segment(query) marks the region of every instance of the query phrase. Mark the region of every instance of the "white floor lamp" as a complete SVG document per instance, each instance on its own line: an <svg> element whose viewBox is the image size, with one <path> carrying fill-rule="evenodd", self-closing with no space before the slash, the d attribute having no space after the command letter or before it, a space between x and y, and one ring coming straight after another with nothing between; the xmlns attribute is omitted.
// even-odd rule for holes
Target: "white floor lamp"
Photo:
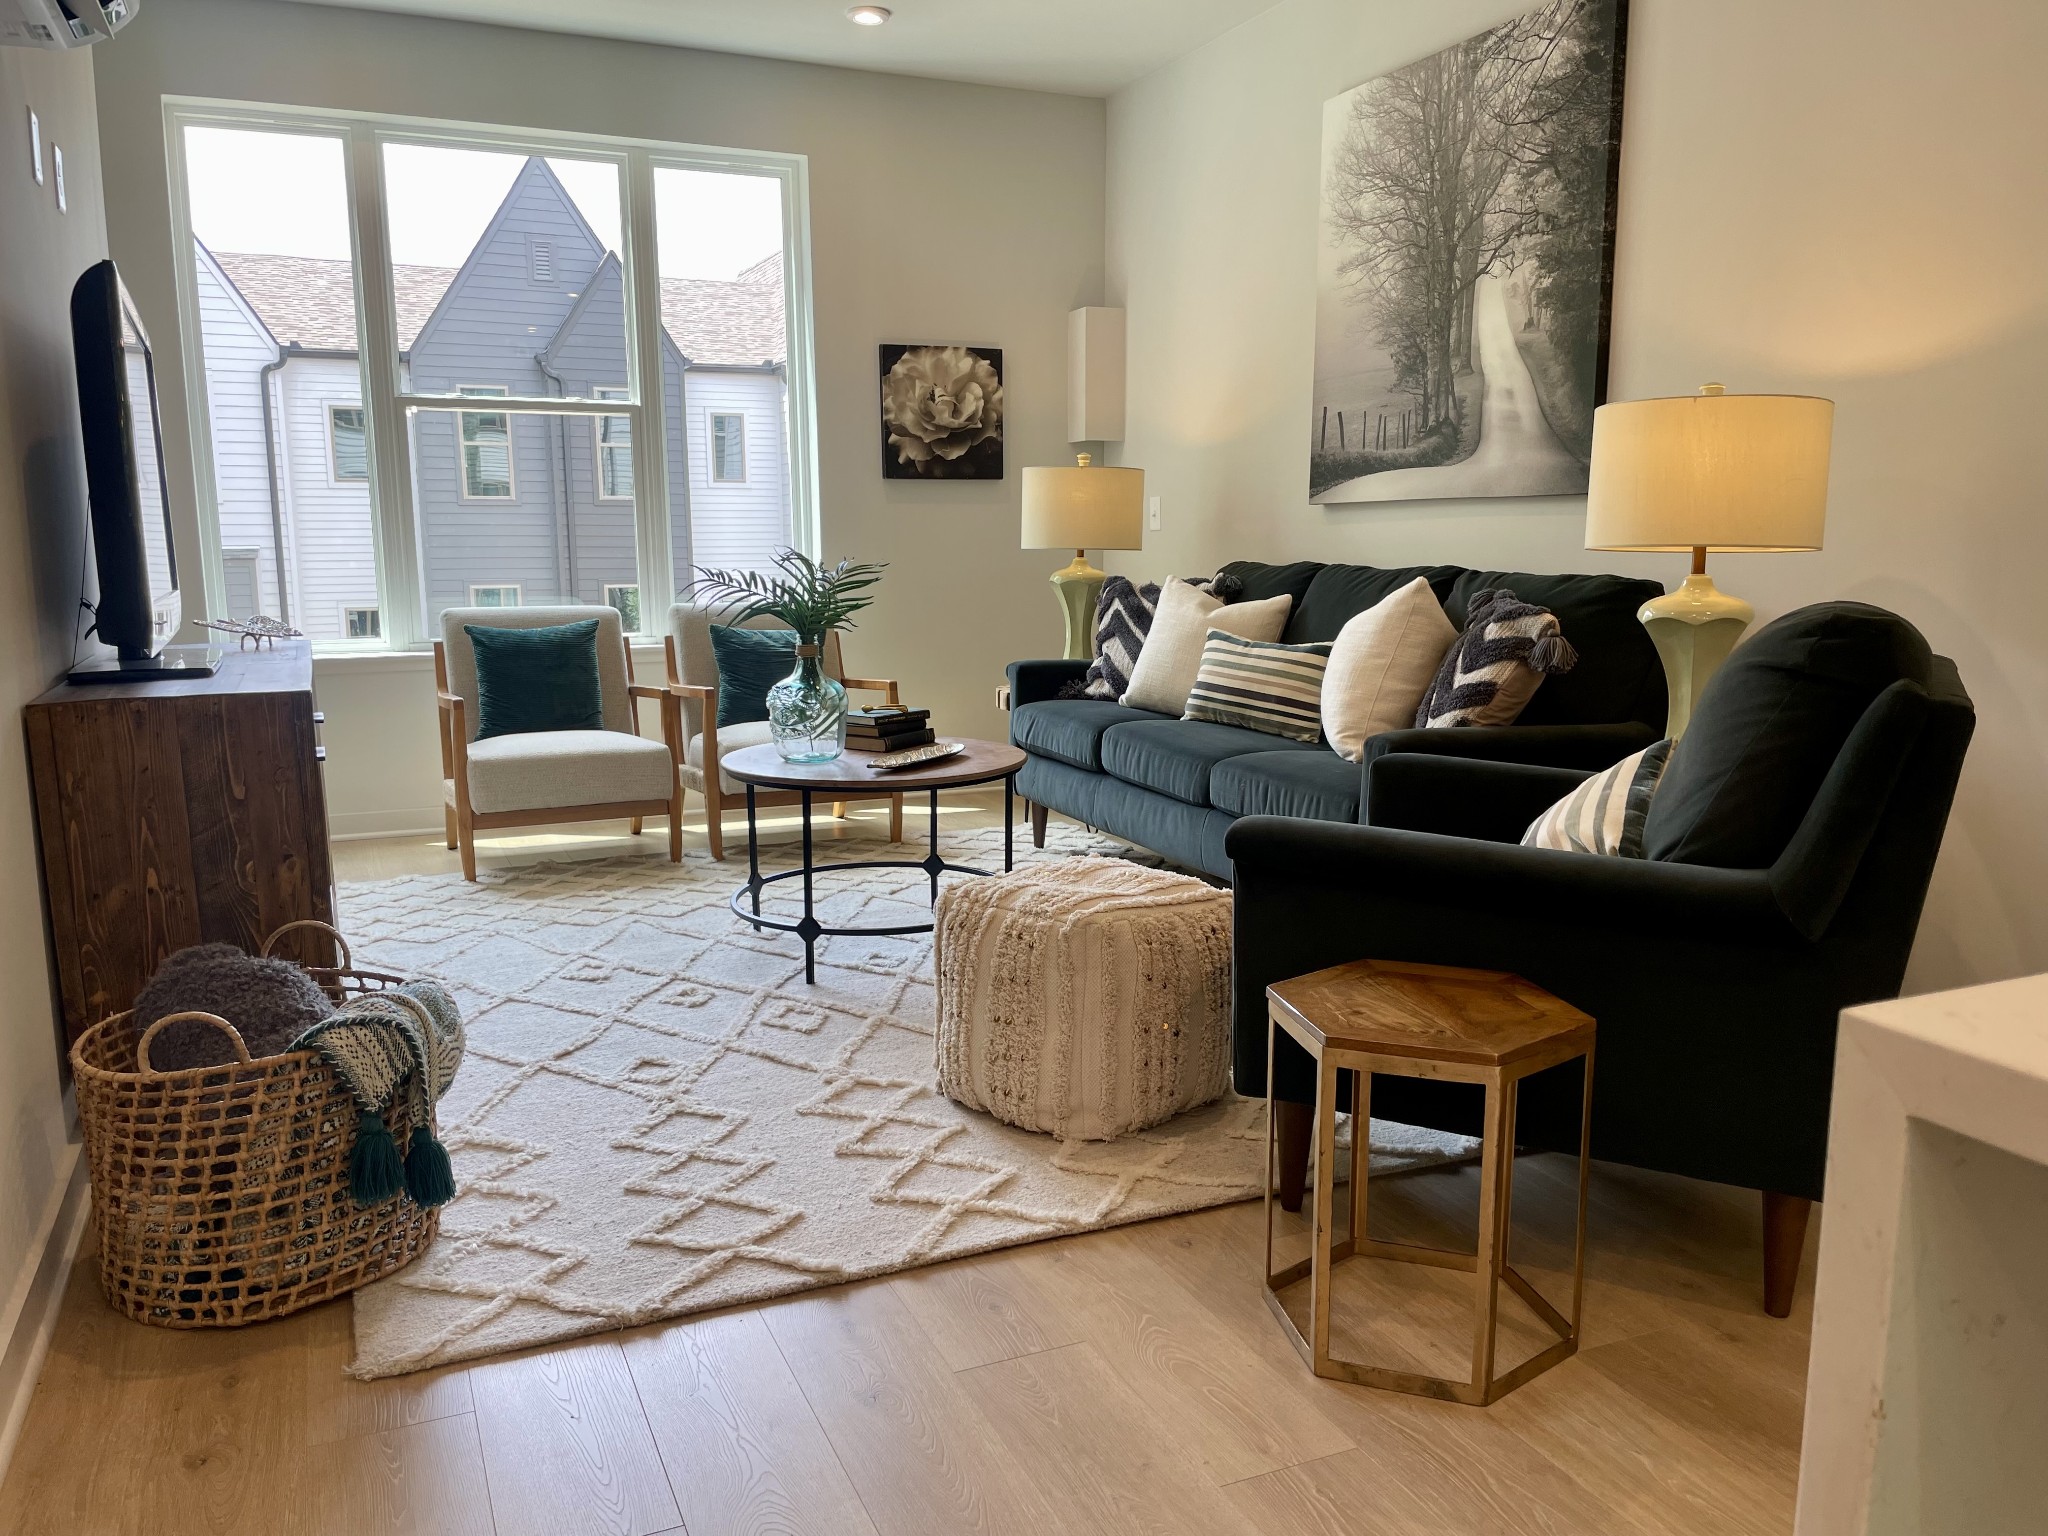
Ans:
<svg viewBox="0 0 2048 1536"><path fill-rule="evenodd" d="M1596 550L1691 553L1692 569L1681 588L1646 604L1638 612L1664 663L1669 694L1668 736L1683 735L1700 693L1755 616L1752 604L1718 590L1705 572L1708 552L1810 552L1821 548L1826 509L1833 403L1822 398L1784 395L1732 395L1710 382L1697 395L1612 403L1595 411L1585 547Z"/></svg>

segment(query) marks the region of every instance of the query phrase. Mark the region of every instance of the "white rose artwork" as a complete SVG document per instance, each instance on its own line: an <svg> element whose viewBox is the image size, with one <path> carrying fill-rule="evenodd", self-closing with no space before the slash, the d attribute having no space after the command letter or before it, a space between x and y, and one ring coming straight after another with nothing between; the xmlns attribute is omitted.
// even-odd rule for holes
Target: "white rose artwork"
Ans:
<svg viewBox="0 0 2048 1536"><path fill-rule="evenodd" d="M884 471L887 478L1002 479L1003 473L1004 398L1000 349L947 345L884 344L880 349Z"/></svg>

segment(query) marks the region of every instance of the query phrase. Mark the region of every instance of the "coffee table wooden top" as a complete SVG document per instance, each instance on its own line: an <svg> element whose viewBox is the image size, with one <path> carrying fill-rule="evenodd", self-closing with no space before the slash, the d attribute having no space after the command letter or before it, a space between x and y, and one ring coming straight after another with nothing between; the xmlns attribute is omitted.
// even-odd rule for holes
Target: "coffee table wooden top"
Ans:
<svg viewBox="0 0 2048 1536"><path fill-rule="evenodd" d="M1326 1049L1488 1066L1505 1066L1576 1043L1581 1034L1588 1049L1593 1041L1594 1019L1513 973L1365 959L1270 985L1267 998Z"/></svg>
<svg viewBox="0 0 2048 1536"><path fill-rule="evenodd" d="M1009 777L1025 765L1025 753L1011 745L971 739L961 739L964 751L925 766L894 770L878 770L872 766L873 754L849 750L831 761L807 765L785 761L772 743L745 747L721 756L720 768L734 779L766 788L827 791L844 789L922 791L972 785Z"/></svg>

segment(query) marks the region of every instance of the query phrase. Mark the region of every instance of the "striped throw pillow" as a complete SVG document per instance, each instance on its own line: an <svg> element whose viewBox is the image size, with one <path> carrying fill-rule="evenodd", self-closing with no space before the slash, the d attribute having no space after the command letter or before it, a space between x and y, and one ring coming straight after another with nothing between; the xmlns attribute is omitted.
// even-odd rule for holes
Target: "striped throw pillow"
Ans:
<svg viewBox="0 0 2048 1536"><path fill-rule="evenodd" d="M1673 744L1667 738L1592 776L1533 821L1521 841L1524 846L1634 858L1643 858L1643 828L1649 805L1669 760Z"/></svg>
<svg viewBox="0 0 2048 1536"><path fill-rule="evenodd" d="M1311 743L1321 738L1320 690L1332 647L1331 643L1287 644L1247 639L1213 628L1207 634L1197 679L1189 695L1183 718L1226 724Z"/></svg>

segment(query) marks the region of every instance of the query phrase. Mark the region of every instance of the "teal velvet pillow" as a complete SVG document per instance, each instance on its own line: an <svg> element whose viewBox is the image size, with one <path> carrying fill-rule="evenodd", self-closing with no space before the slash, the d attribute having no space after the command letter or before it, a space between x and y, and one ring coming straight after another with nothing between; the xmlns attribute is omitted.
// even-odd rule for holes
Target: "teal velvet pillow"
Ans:
<svg viewBox="0 0 2048 1536"><path fill-rule="evenodd" d="M710 637L719 673L718 726L726 726L769 719L766 698L769 688L795 670L797 641L796 632L785 629L756 629L737 626L711 625Z"/></svg>
<svg viewBox="0 0 2048 1536"><path fill-rule="evenodd" d="M529 732L604 729L603 704L597 653L598 620L594 618L555 626L516 628L464 625L474 649L479 697L478 739Z"/></svg>

